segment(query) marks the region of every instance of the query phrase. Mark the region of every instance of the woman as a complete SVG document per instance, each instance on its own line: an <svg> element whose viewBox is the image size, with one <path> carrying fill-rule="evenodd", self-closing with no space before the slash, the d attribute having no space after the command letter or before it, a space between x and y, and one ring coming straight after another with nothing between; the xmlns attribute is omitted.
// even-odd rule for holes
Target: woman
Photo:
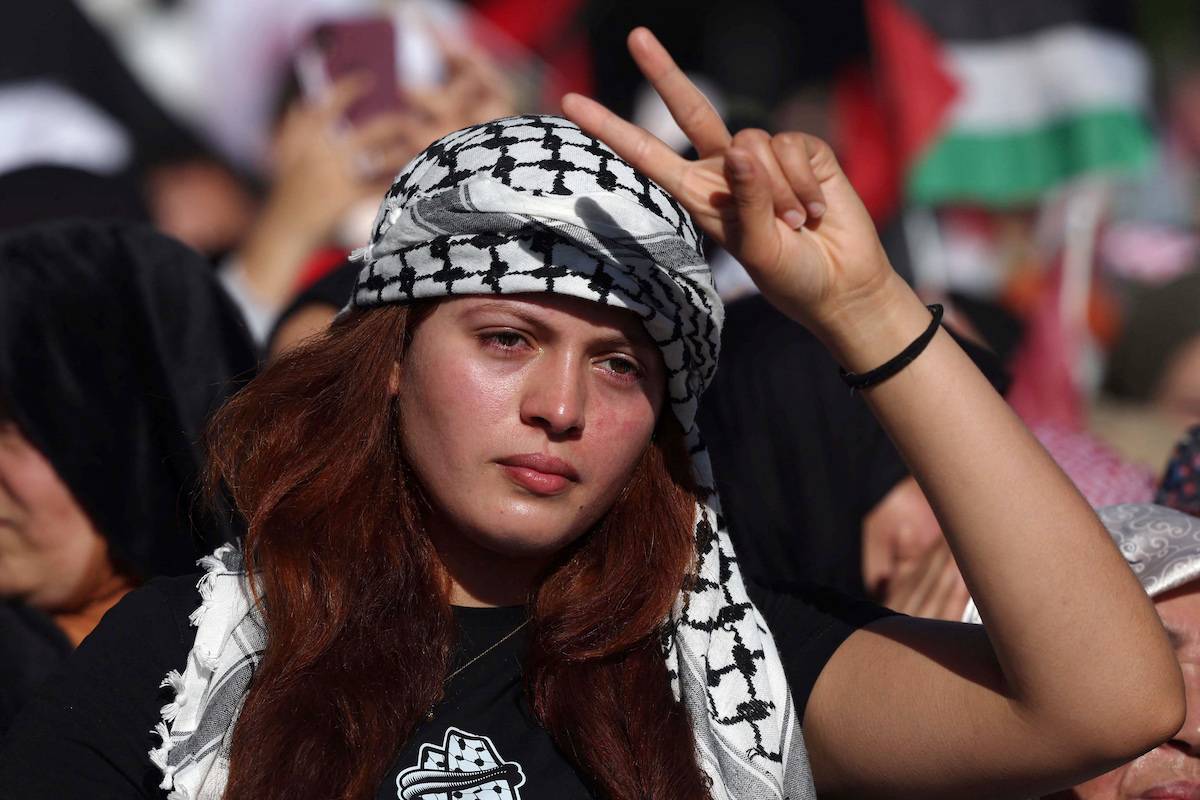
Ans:
<svg viewBox="0 0 1200 800"><path fill-rule="evenodd" d="M80 793L155 796L154 779L175 798L352 797L613 797L1018 796L1066 785L1165 740L1182 720L1181 678L1151 606L1093 514L885 260L867 216L824 145L800 135L730 134L647 31L635 31L630 48L702 155L690 163L584 97L568 96L563 107L585 131L554 117L515 117L458 132L435 143L400 176L385 199L350 308L328 334L283 356L218 416L213 429L213 465L249 521L244 551L219 550L196 594L170 581L131 596L83 647L64 683L10 738L0 762L0 782L34 797ZM714 368L721 313L687 212L748 268L773 303L817 332L847 369L861 377L906 349L925 349L894 376L862 390L933 501L989 628L929 623L749 589L737 573L692 420L697 396ZM161 669L169 692L150 771L136 751L159 704L149 694ZM178 626L192 612L194 634Z"/></svg>
<svg viewBox="0 0 1200 800"><path fill-rule="evenodd" d="M189 573L197 555L234 535L231 526L194 503L202 461L197 442L207 417L255 367L253 352L239 317L201 258L177 243L140 225L64 222L32 228L0 237L0 599L0 649L6 654L0 669L0 731L32 690L131 587L155 575Z"/></svg>

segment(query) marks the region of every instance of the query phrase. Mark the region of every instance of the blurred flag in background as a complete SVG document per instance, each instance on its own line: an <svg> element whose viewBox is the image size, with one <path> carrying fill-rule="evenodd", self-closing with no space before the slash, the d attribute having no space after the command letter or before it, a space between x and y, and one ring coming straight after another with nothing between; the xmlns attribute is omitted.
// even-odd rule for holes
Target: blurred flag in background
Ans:
<svg viewBox="0 0 1200 800"><path fill-rule="evenodd" d="M866 7L873 54L869 80L862 73L847 75L837 92L838 114L847 169L877 218L888 215L904 199L921 205L972 204L1001 208L1036 203L1044 192L1067 179L1089 172L1129 171L1146 165L1152 153L1152 138L1143 115L1149 99L1149 67L1140 46L1133 40L1117 4L1090 0L1007 0L1001 4L954 0L867 0Z"/></svg>

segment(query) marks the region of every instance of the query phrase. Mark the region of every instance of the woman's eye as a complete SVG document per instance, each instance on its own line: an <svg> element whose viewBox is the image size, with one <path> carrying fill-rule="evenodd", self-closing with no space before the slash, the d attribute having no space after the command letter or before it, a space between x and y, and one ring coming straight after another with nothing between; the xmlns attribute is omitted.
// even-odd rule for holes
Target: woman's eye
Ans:
<svg viewBox="0 0 1200 800"><path fill-rule="evenodd" d="M482 338L489 345L500 349L507 350L515 349L521 346L525 341L521 335L515 332L509 331L496 331L485 334Z"/></svg>
<svg viewBox="0 0 1200 800"><path fill-rule="evenodd" d="M618 357L611 357L601 362L605 369L622 377L641 378L641 370L637 363L628 358Z"/></svg>

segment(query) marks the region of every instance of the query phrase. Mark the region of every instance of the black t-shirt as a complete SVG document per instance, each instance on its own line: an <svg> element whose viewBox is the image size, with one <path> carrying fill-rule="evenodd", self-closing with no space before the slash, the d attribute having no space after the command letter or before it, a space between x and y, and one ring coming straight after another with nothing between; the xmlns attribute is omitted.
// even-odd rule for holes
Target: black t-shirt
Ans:
<svg viewBox="0 0 1200 800"><path fill-rule="evenodd" d="M200 602L193 577L157 579L124 598L20 713L0 751L0 799L15 800L85 797L94 800L163 797L159 773L146 754L159 743L151 732L168 697L159 684L166 672L183 667L196 634L187 618ZM479 772L459 788L463 798L582 799L592 796L575 770L534 719L521 691L520 656L526 643L520 631L451 678L444 699L404 746L376 795L380 800L401 798L400 784L410 789L408 797L423 797L422 788L434 791L440 772ZM824 591L787 594L751 587L752 597L773 631L800 715L820 671L841 642L857 628L891 612ZM461 631L457 664L466 664L521 624L524 608L454 609Z"/></svg>
<svg viewBox="0 0 1200 800"><path fill-rule="evenodd" d="M900 456L860 395L852 395L838 374L838 365L817 338L756 295L727 305L721 357L713 382L701 398L698 421L711 455L718 492L744 575L771 588L784 582L809 581L859 597L865 595L861 575L861 528L863 517L908 472Z"/></svg>
<svg viewBox="0 0 1200 800"><path fill-rule="evenodd" d="M31 691L69 655L72 649L72 644L49 616L18 601L0 602L0 740L19 710L23 706Z"/></svg>

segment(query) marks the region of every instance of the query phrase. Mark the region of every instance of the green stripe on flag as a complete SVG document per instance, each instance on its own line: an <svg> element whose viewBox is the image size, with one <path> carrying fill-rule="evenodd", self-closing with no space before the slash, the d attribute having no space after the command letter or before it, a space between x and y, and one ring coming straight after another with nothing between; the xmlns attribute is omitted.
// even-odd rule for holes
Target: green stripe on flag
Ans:
<svg viewBox="0 0 1200 800"><path fill-rule="evenodd" d="M930 150L921 157L908 176L907 191L910 200L919 204L969 203L1003 207L1033 203L1049 188L1086 172L1132 172L1147 166L1153 151L1153 140L1141 116L1127 108L1094 110L1072 115L1033 129L998 132L967 132L954 129L935 141Z"/></svg>

